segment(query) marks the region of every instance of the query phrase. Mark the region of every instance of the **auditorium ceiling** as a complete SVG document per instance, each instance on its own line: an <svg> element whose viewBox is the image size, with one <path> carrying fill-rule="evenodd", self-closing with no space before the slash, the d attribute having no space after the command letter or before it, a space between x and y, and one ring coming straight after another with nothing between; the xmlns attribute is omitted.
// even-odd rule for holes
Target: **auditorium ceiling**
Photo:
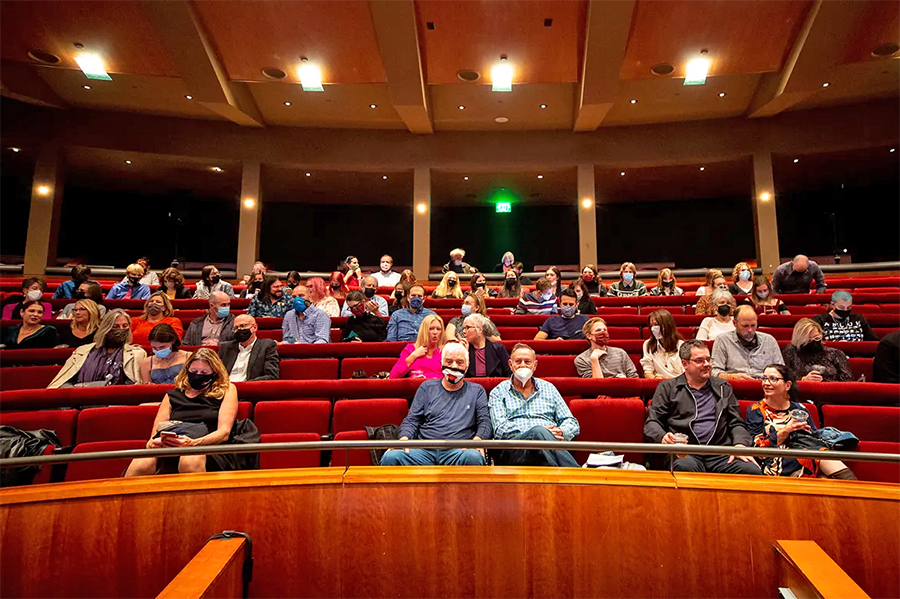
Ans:
<svg viewBox="0 0 900 599"><path fill-rule="evenodd" d="M532 130L591 131L600 127L739 117L766 118L786 111L896 97L900 87L900 3L888 0L744 0L524 0L281 0L247 1L214 0L8 1L0 2L0 81L3 95L38 105L230 121L244 127L285 126L408 130L412 132ZM112 81L88 80L74 61L79 51L100 55ZM513 72L512 92L492 92L492 70L504 55ZM700 57L710 61L705 85L684 85L687 61ZM303 60L321 70L322 91L303 91L298 72Z"/></svg>

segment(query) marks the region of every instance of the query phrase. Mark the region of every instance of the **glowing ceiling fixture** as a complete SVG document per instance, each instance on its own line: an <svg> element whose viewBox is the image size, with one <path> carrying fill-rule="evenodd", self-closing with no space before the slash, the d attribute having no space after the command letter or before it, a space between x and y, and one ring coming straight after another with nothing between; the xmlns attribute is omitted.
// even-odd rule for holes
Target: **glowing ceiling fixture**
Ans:
<svg viewBox="0 0 900 599"><path fill-rule="evenodd" d="M424 214L427 212L427 208L426 204L420 202L417 206L417 210L420 214Z"/></svg>
<svg viewBox="0 0 900 599"><path fill-rule="evenodd" d="M542 174L538 174L540 175L537 175L538 180L539 179L543 179L544 176Z"/></svg>
<svg viewBox="0 0 900 599"><path fill-rule="evenodd" d="M702 166L698 169L702 172L703 171L705 171L705 167L702 167Z"/></svg>
<svg viewBox="0 0 900 599"><path fill-rule="evenodd" d="M508 61L506 56L502 55L499 62L492 69L492 92L512 92L513 67Z"/></svg>
<svg viewBox="0 0 900 599"><path fill-rule="evenodd" d="M17 153L18 153L22 150L19 148L15 147L11 147L9 148L12 152Z"/></svg>
<svg viewBox="0 0 900 599"><path fill-rule="evenodd" d="M630 101L630 105L631 103L632 105L637 103L637 99L631 99Z"/></svg>
<svg viewBox="0 0 900 599"><path fill-rule="evenodd" d="M40 195L45 196L49 194L50 193L50 189L49 187L45 185L40 185L42 186L37 187L37 193Z"/></svg>
<svg viewBox="0 0 900 599"><path fill-rule="evenodd" d="M626 175L625 171L621 171L620 174L620 176L624 176Z"/></svg>
<svg viewBox="0 0 900 599"><path fill-rule="evenodd" d="M311 173L310 172L306 172L305 175L307 177L311 177Z"/></svg>
<svg viewBox="0 0 900 599"><path fill-rule="evenodd" d="M795 163L795 164L799 162L799 160L800 159L797 158L793 159L793 163Z"/></svg>
<svg viewBox="0 0 900 599"><path fill-rule="evenodd" d="M724 98L726 96L726 92L721 92L717 95L721 98Z"/></svg>
<svg viewBox="0 0 900 599"><path fill-rule="evenodd" d="M219 167L215 166L210 169L214 172L219 173L224 172L222 171L224 170Z"/></svg>
<svg viewBox="0 0 900 599"><path fill-rule="evenodd" d="M291 107L292 103L288 101L287 101L283 103L284 105L289 107L290 105Z"/></svg>
<svg viewBox="0 0 900 599"><path fill-rule="evenodd" d="M383 175L382 178L383 180L387 180L388 178L388 176L387 175Z"/></svg>
<svg viewBox="0 0 900 599"><path fill-rule="evenodd" d="M760 194L760 200L765 202L770 200L772 196L770 192L764 192Z"/></svg>
<svg viewBox="0 0 900 599"><path fill-rule="evenodd" d="M696 58L689 61L686 68L686 76L684 81L684 85L701 85L705 84L707 75L711 64L710 59L704 57L700 58Z"/></svg>
<svg viewBox="0 0 900 599"><path fill-rule="evenodd" d="M459 105L458 108L460 110L464 110L465 108L465 106L463 105Z"/></svg>
<svg viewBox="0 0 900 599"><path fill-rule="evenodd" d="M587 209L592 208L590 207L594 204L590 198L586 198L582 200L582 204L583 208Z"/></svg>
<svg viewBox="0 0 900 599"><path fill-rule="evenodd" d="M830 83L826 82L822 84L823 89L824 88L826 88L830 86Z"/></svg>
<svg viewBox="0 0 900 599"><path fill-rule="evenodd" d="M303 91L310 92L325 92L322 83L322 78L321 69L317 66L309 62L307 58L302 58L298 73L300 78Z"/></svg>
<svg viewBox="0 0 900 599"><path fill-rule="evenodd" d="M540 104L540 108L543 109L545 109L549 106L546 104Z"/></svg>
<svg viewBox="0 0 900 599"><path fill-rule="evenodd" d="M468 176L464 176L463 178L466 182L467 180L468 182L469 178Z"/></svg>
<svg viewBox="0 0 900 599"><path fill-rule="evenodd" d="M245 208L250 209L254 208L256 204L255 200L251 198L248 198L244 199L243 204Z"/></svg>
<svg viewBox="0 0 900 599"><path fill-rule="evenodd" d="M81 52L74 59L88 79L111 81L112 79L106 71L102 59L97 55L90 52Z"/></svg>
<svg viewBox="0 0 900 599"><path fill-rule="evenodd" d="M369 107L371 109L376 109L377 107L377 105L375 104L370 104Z"/></svg>
<svg viewBox="0 0 900 599"><path fill-rule="evenodd" d="M132 162L131 160L125 160L125 164L129 165L133 163Z"/></svg>
<svg viewBox="0 0 900 599"><path fill-rule="evenodd" d="M191 95L185 95L185 98L189 100L192 100L193 98L193 96Z"/></svg>
<svg viewBox="0 0 900 599"><path fill-rule="evenodd" d="M91 86L85 85L84 84L83 89L87 90L91 90Z"/></svg>

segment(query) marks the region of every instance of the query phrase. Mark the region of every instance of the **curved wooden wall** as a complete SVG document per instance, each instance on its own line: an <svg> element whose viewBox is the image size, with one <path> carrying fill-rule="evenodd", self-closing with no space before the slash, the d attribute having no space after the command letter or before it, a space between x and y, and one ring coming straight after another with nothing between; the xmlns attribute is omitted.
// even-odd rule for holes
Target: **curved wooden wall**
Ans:
<svg viewBox="0 0 900 599"><path fill-rule="evenodd" d="M900 596L900 488L894 485L818 480L780 480L736 476L576 470L459 467L455 468L368 468L262 471L244 473L183 475L36 486L6 490L0 496L0 593L4 597L151 597L157 595L213 534L229 528L251 534L256 566L250 596L335 597L721 597L777 597L777 563L773 543L779 539L814 539L872 598Z"/></svg>

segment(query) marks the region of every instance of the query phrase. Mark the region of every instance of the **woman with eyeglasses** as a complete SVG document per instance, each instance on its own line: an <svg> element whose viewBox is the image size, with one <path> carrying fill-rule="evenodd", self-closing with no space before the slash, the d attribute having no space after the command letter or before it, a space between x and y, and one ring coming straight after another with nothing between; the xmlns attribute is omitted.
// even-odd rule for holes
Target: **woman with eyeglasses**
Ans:
<svg viewBox="0 0 900 599"><path fill-rule="evenodd" d="M824 444L813 436L816 428L806 407L798 401L796 382L787 367L774 364L765 368L762 380L764 399L752 404L747 413L746 425L756 447L815 450L824 448ZM760 464L763 474L773 476L817 476L837 479L856 480L855 476L844 463L834 460L818 460L774 457L776 458L760 458Z"/></svg>
<svg viewBox="0 0 900 599"><path fill-rule="evenodd" d="M59 344L70 347L77 347L93 343L96 330L99 326L101 317L98 305L90 299L79 299L72 310L72 320L70 328L60 327Z"/></svg>

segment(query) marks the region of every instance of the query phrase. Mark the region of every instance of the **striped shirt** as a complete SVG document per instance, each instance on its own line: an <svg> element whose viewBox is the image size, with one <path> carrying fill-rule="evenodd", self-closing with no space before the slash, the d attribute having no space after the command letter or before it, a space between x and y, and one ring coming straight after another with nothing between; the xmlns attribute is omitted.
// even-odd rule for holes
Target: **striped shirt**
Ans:
<svg viewBox="0 0 900 599"><path fill-rule="evenodd" d="M501 382L490 393L489 404L495 439L512 438L535 427L557 426L562 430L565 440L569 441L579 434L581 428L554 385L538 378L534 378L534 391L527 399L515 388L511 379Z"/></svg>
<svg viewBox="0 0 900 599"><path fill-rule="evenodd" d="M527 293L520 298L519 303L516 309L516 314L554 314L558 313L556 296L552 295L546 299L536 291Z"/></svg>

